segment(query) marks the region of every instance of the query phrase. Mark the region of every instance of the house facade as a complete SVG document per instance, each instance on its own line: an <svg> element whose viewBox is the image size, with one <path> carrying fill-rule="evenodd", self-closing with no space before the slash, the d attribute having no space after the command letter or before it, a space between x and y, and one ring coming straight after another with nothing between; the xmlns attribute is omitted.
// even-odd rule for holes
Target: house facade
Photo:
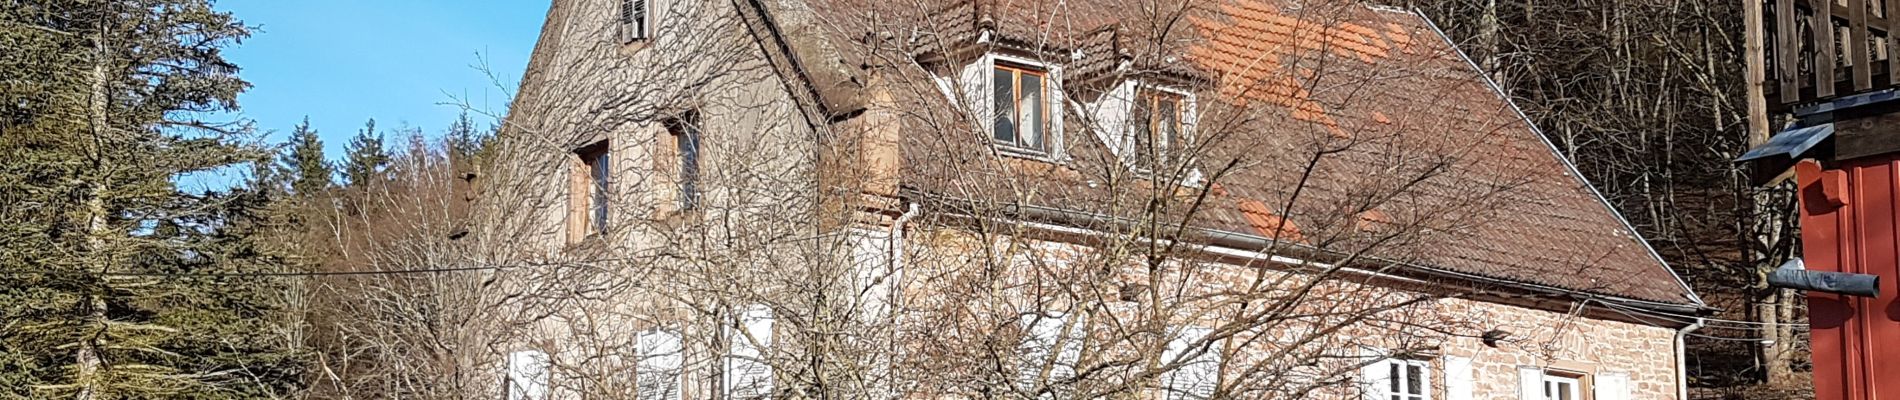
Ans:
<svg viewBox="0 0 1900 400"><path fill-rule="evenodd" d="M1484 75L1426 20L1414 12L1343 1L1203 0L1166 1L852 0L556 0L500 138L499 162L483 183L481 233L495 260L524 265L496 285L521 293L507 303L523 321L494 354L505 398L1134 398L1599 399L1682 399L1682 341L1705 306Z"/></svg>

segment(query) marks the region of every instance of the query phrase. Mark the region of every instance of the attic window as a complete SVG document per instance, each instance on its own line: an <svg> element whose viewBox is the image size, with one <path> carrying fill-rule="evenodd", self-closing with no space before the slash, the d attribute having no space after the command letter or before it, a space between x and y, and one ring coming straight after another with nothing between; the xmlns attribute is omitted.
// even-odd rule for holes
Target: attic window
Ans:
<svg viewBox="0 0 1900 400"><path fill-rule="evenodd" d="M1182 133L1186 130L1184 125L1185 99L1181 94L1147 88L1143 88L1138 93L1132 109L1132 146L1129 150L1136 168L1145 171L1152 171L1156 168L1167 166L1181 141Z"/></svg>
<svg viewBox="0 0 1900 400"><path fill-rule="evenodd" d="M619 19L618 23L621 42L626 43L649 39L651 34L648 0L621 0Z"/></svg>
<svg viewBox="0 0 1900 400"><path fill-rule="evenodd" d="M1038 154L1048 153L1049 110L1049 91L1046 71L1030 67L998 62L994 65L992 87L994 94L994 118L993 137L996 142L1008 149Z"/></svg>

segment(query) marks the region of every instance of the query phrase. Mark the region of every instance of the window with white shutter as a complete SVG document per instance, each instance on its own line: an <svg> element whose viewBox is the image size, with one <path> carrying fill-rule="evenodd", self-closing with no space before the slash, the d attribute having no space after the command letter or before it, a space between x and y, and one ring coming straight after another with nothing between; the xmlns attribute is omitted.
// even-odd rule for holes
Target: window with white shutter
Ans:
<svg viewBox="0 0 1900 400"><path fill-rule="evenodd" d="M683 350L682 337L678 332L664 329L653 329L639 333L638 339L639 361L636 367L637 379L637 400L681 400L680 377L683 371Z"/></svg>
<svg viewBox="0 0 1900 400"><path fill-rule="evenodd" d="M1550 370L1534 367L1526 366L1519 369L1520 390L1519 395L1519 400L1584 400L1583 394L1591 391L1582 373ZM1599 389L1598 396L1602 396L1603 392ZM1611 400L1605 398L1599 397L1599 400Z"/></svg>
<svg viewBox="0 0 1900 400"><path fill-rule="evenodd" d="M1221 360L1220 346L1218 343L1208 344L1206 348L1199 347L1213 331L1207 328L1190 327L1182 329L1177 337L1169 342L1161 360L1166 365L1179 362L1182 366L1162 374L1163 400L1198 400L1212 397L1218 385L1218 371Z"/></svg>
<svg viewBox="0 0 1900 400"><path fill-rule="evenodd" d="M512 352L506 358L506 375L505 380L506 399L511 400L543 400L547 398L549 383L549 360L547 354L539 351L531 350Z"/></svg>
<svg viewBox="0 0 1900 400"><path fill-rule="evenodd" d="M1545 400L1544 383L1544 373L1542 369L1535 367L1525 366L1519 368L1519 400Z"/></svg>
<svg viewBox="0 0 1900 400"><path fill-rule="evenodd" d="M1385 357L1381 351L1368 350L1368 354L1383 358L1362 368L1363 389L1364 398L1368 400L1431 400L1430 392L1433 388L1431 377L1431 366L1428 360Z"/></svg>
<svg viewBox="0 0 1900 400"><path fill-rule="evenodd" d="M1443 359L1446 394L1446 400L1474 400L1475 383L1473 373L1473 366L1471 358L1452 356L1447 356Z"/></svg>
<svg viewBox="0 0 1900 400"><path fill-rule="evenodd" d="M650 38L650 26L649 5L647 0L621 0L620 6L619 25L620 36L623 43L629 43Z"/></svg>
<svg viewBox="0 0 1900 400"><path fill-rule="evenodd" d="M730 400L769 399L773 389L772 370L766 359L771 344L774 320L772 309L762 305L755 305L746 308L740 312L738 320L739 329L727 330L730 341L729 354L725 361L724 392Z"/></svg>
<svg viewBox="0 0 1900 400"><path fill-rule="evenodd" d="M1085 332L1081 315L1073 316L1060 312L1031 313L1024 317L1028 331L1020 348L1022 363L1020 380L1023 387L1032 388L1043 382L1059 385L1074 378ZM1046 366L1048 371L1048 379L1042 382L1041 375Z"/></svg>
<svg viewBox="0 0 1900 400"><path fill-rule="evenodd" d="M1629 384L1629 376L1625 373L1600 373L1595 375L1592 384L1594 400L1630 400L1631 396Z"/></svg>

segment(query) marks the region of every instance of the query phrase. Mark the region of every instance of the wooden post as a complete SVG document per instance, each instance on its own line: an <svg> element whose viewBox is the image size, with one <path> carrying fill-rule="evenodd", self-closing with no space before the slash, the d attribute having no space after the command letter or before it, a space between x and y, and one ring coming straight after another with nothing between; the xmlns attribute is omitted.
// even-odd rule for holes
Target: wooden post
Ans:
<svg viewBox="0 0 1900 400"><path fill-rule="evenodd" d="M1800 95L1799 72L1799 57L1801 38L1796 28L1794 0L1774 0L1776 20L1775 32L1777 32L1777 82L1779 86L1780 103L1784 104L1798 101ZM1754 29L1749 32L1760 32Z"/></svg>
<svg viewBox="0 0 1900 400"><path fill-rule="evenodd" d="M1771 130L1768 124L1764 87L1765 81L1764 63L1767 61L1764 49L1764 17L1762 0L1742 0L1744 12L1745 30L1744 59L1745 63L1746 95L1748 143L1765 143ZM1784 98L1790 90L1783 85L1782 91ZM1785 46L1781 52L1788 52Z"/></svg>

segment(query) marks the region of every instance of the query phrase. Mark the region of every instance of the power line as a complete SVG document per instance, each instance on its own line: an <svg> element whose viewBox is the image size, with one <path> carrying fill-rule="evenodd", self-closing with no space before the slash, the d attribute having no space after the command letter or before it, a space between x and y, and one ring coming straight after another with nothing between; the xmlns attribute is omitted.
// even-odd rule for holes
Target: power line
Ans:
<svg viewBox="0 0 1900 400"><path fill-rule="evenodd" d="M480 266L470 267L394 270L340 271L297 272L257 272L207 273L203 272L187 273L141 272L96 272L74 271L22 270L0 271L0 275L16 276L25 275L45 275L78 274L107 277L300 277L409 274L438 273L512 269L516 266Z"/></svg>
<svg viewBox="0 0 1900 400"><path fill-rule="evenodd" d="M1767 329L1774 326L1791 326L1799 328L1805 328L1809 325L1805 323L1771 323L1765 322L1732 320L1709 317L1700 317L1678 314L1674 314L1637 308L1630 308L1612 303L1598 301L1607 307L1649 315L1657 318L1668 319L1675 322L1692 323L1699 319L1705 322L1714 322L1741 325L1748 325L1752 327L1739 327L1719 326L1715 328L1724 329Z"/></svg>

